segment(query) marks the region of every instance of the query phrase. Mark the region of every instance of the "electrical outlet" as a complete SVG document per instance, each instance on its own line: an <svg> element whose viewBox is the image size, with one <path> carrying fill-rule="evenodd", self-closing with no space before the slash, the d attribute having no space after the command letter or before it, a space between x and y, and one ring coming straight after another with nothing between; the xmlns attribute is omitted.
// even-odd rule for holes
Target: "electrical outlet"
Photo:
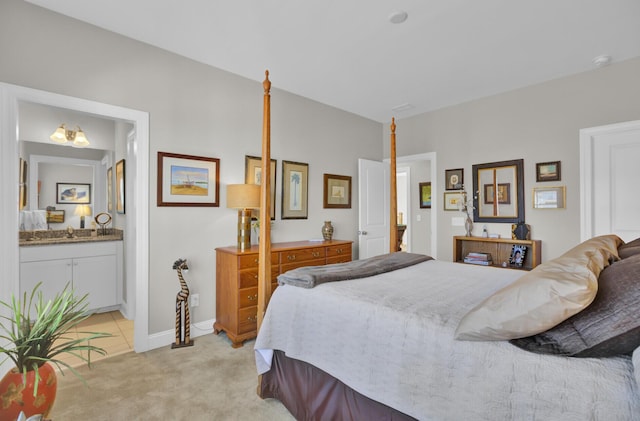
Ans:
<svg viewBox="0 0 640 421"><path fill-rule="evenodd" d="M198 307L199 305L199 294L191 294L190 297L191 298L190 307Z"/></svg>

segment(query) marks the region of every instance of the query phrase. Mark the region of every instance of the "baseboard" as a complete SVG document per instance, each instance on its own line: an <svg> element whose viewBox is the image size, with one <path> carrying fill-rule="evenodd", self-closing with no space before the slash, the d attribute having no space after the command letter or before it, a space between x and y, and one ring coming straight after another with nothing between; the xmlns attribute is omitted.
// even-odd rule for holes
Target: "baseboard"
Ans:
<svg viewBox="0 0 640 421"><path fill-rule="evenodd" d="M168 330L165 331L149 335L148 340L149 350L169 345L175 342L175 330ZM191 324L191 338L194 338L208 334L213 333L213 324L216 319L212 319Z"/></svg>

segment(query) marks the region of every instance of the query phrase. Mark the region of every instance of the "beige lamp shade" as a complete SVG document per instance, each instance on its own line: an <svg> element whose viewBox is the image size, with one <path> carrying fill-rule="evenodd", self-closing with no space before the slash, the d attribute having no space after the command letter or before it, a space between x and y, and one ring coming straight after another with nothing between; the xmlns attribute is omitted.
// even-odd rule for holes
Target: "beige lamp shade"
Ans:
<svg viewBox="0 0 640 421"><path fill-rule="evenodd" d="M260 206L260 185L250 184L233 184L227 186L227 208L244 209L258 209Z"/></svg>
<svg viewBox="0 0 640 421"><path fill-rule="evenodd" d="M78 205L75 210L75 212L74 212L76 216L89 216L92 214L91 207L88 205Z"/></svg>

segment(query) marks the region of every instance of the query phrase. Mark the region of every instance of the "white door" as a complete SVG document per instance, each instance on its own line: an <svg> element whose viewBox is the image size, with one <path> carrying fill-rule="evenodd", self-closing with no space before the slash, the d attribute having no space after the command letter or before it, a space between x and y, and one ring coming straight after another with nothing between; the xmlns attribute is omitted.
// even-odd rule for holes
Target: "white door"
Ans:
<svg viewBox="0 0 640 421"><path fill-rule="evenodd" d="M582 222L581 236L583 240L594 236L606 234L616 234L626 242L640 237L640 197L637 193L640 180L640 121L630 122L581 130L581 136Z"/></svg>
<svg viewBox="0 0 640 421"><path fill-rule="evenodd" d="M390 206L389 198L390 194L390 164L382 162L358 159L359 181L359 258L362 259L388 253L389 243L390 222L389 218Z"/></svg>

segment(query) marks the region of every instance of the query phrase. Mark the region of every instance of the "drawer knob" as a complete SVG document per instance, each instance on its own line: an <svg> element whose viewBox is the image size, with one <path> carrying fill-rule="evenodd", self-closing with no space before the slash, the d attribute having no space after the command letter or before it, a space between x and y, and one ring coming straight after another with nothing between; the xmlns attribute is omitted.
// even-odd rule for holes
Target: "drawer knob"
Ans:
<svg viewBox="0 0 640 421"><path fill-rule="evenodd" d="M288 255L287 258L289 261L292 261L296 259L296 256L294 255Z"/></svg>
<svg viewBox="0 0 640 421"><path fill-rule="evenodd" d="M257 322L257 314L254 316L249 316L247 319L248 321L253 322Z"/></svg>
<svg viewBox="0 0 640 421"><path fill-rule="evenodd" d="M249 301L257 300L258 296L259 295L255 294L253 295L248 295L247 297Z"/></svg>

